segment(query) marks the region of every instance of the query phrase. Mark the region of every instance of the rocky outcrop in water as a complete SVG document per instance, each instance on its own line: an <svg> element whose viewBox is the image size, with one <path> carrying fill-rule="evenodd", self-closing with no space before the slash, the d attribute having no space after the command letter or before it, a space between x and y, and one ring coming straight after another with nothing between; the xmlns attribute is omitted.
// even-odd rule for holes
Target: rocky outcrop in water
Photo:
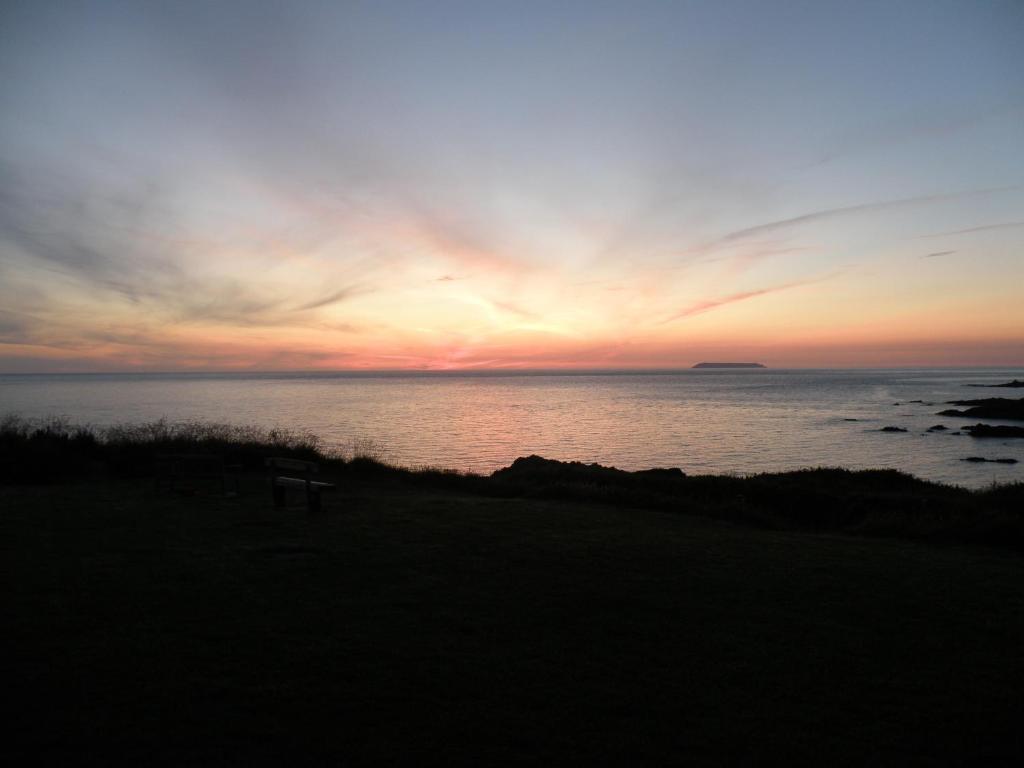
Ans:
<svg viewBox="0 0 1024 768"><path fill-rule="evenodd" d="M964 410L949 409L940 412L936 415L958 417L1015 420L1024 420L1024 398L1019 399L1001 398L983 398L983 399L948 401L951 405L972 406Z"/></svg>
<svg viewBox="0 0 1024 768"><path fill-rule="evenodd" d="M996 426L979 423L973 426L964 427L963 430L973 437L1012 438L1024 438L1024 427L1010 426Z"/></svg>

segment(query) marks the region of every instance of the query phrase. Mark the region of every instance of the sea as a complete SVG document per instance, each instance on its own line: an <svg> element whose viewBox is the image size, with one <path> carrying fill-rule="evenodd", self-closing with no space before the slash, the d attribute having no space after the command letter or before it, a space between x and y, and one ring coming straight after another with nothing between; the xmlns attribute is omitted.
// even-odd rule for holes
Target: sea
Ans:
<svg viewBox="0 0 1024 768"><path fill-rule="evenodd" d="M1024 439L979 439L956 429L980 420L935 415L955 399L1024 396L1024 390L976 388L1024 377L1024 369L959 369L839 370L713 369L641 372L559 372L213 373L0 375L0 414L36 419L58 416L97 427L162 419L172 422L199 420L315 432L328 448L370 450L393 464L414 467L429 466L488 473L530 454L568 461L595 462L628 470L676 466L689 474L728 473L740 475L814 467L893 468L927 479L974 488L1024 480ZM966 462L971 457L1018 460L1017 464ZM949 428L944 432L926 431L938 423ZM907 432L882 432L889 425Z"/></svg>

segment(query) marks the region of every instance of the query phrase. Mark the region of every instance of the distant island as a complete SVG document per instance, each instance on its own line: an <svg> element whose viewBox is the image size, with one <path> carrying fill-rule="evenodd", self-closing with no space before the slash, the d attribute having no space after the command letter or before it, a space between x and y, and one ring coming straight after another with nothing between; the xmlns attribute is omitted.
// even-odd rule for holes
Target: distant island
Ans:
<svg viewBox="0 0 1024 768"><path fill-rule="evenodd" d="M692 367L696 369L705 368L765 368L766 366L760 363L742 362L700 362Z"/></svg>

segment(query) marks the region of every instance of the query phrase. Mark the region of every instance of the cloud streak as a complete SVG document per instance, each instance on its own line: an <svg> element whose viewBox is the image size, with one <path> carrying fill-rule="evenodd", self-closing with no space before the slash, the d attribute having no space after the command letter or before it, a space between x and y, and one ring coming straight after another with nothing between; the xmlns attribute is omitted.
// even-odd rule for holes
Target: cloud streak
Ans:
<svg viewBox="0 0 1024 768"><path fill-rule="evenodd" d="M306 219L298 218L299 244L272 238L216 239L199 230L193 237L168 237L168 232L189 232L192 225L178 203L159 181L137 182L122 180L115 189L83 168L69 168L59 173L17 167L4 162L0 190L0 265L12 272L45 277L46 282L34 278L39 285L74 284L78 297L89 302L102 301L106 307L145 312L146 318L160 318L173 323L230 325L239 327L316 325L313 312L371 291L363 279L371 268L357 260L341 266L308 258L301 273L283 268L304 240ZM324 295L322 281L332 273L359 275L359 280ZM224 266L223 252L246 251L236 265ZM266 262L270 258L270 266L253 275L248 259ZM283 250L286 257L278 257L273 250ZM47 303L37 308L46 315Z"/></svg>
<svg viewBox="0 0 1024 768"><path fill-rule="evenodd" d="M490 303L495 307L517 316L527 319L538 319L537 313L528 310L512 302L504 300L490 300Z"/></svg>
<svg viewBox="0 0 1024 768"><path fill-rule="evenodd" d="M817 278L793 281L785 284L747 291L739 292L696 302L684 308L662 321L662 325L754 298L824 281L834 276L832 275Z"/></svg>
<svg viewBox="0 0 1024 768"><path fill-rule="evenodd" d="M946 236L952 236L979 232L1024 227L1024 220L1015 221L996 223L937 233L922 235L921 238L930 238Z"/></svg>
<svg viewBox="0 0 1024 768"><path fill-rule="evenodd" d="M353 286L346 287L327 295L296 307L296 311L306 311L313 310L336 304L362 292L359 286Z"/></svg>
<svg viewBox="0 0 1024 768"><path fill-rule="evenodd" d="M1018 187L1011 186L982 189L966 192L909 197L819 210L798 216L769 222L732 231L722 236L715 244L725 244L752 237L768 234L791 227L847 216L885 211L902 207L959 199L965 197L1011 190Z"/></svg>

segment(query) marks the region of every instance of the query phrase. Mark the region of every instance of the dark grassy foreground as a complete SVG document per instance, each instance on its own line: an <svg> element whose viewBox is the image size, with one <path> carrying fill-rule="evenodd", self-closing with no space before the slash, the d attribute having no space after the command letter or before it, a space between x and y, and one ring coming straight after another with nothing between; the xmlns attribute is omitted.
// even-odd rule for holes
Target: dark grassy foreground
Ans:
<svg viewBox="0 0 1024 768"><path fill-rule="evenodd" d="M214 765L255 763L378 764L789 762L808 764L1017 764L1024 755L1020 703L1024 680L1024 560L1019 553L987 546L930 543L822 532L826 529L861 531L866 520L935 519L934 509L1013 520L1016 486L978 495L926 484L894 473L797 473L759 479L684 478L670 471L631 474L532 459L490 479L432 472L402 473L362 459L327 466L343 488L317 517L297 508L274 510L259 474L246 472L240 496L157 494L141 459L127 468L97 451L87 472L46 486L35 482L0 487L8 591L3 654L6 697L13 705L3 750L22 763ZM811 531L810 509L846 496L853 500L839 511L819 506L824 522ZM957 529L927 523L943 542ZM854 503L886 508L856 518ZM930 537L914 524L895 533Z"/></svg>

